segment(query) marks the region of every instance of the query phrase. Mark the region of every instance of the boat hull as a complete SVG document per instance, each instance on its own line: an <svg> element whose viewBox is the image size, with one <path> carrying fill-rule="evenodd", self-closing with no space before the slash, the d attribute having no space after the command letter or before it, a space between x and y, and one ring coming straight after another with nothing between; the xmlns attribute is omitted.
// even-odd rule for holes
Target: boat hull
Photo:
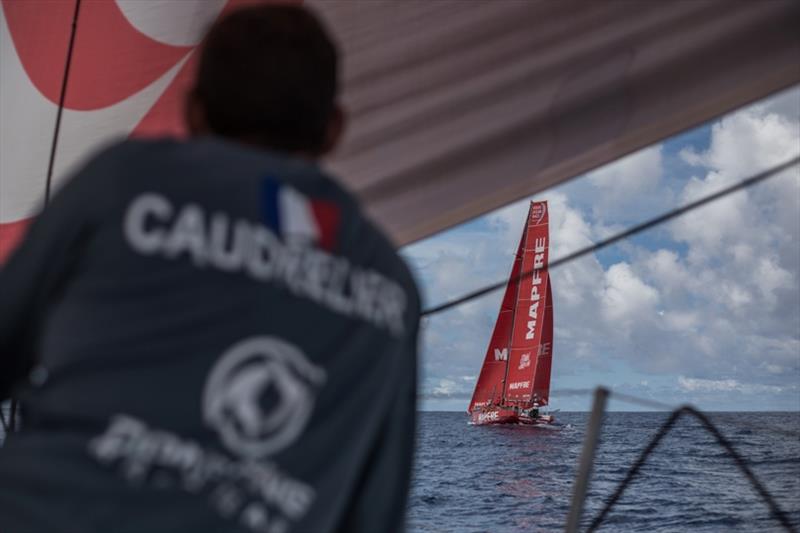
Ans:
<svg viewBox="0 0 800 533"><path fill-rule="evenodd" d="M496 407L472 411L470 424L475 425L496 425L505 424L530 425L534 426L541 425L549 425L555 422L554 416L548 415L540 415L532 417L522 413L515 409L511 408Z"/></svg>

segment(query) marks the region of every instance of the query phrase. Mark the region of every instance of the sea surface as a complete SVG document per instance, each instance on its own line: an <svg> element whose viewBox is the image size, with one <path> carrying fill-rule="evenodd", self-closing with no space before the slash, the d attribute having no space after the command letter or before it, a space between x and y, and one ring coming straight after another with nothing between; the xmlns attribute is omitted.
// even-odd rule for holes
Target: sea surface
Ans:
<svg viewBox="0 0 800 533"><path fill-rule="evenodd" d="M418 412L417 450L407 520L410 533L449 532L460 533L563 532L588 413L557 413L562 429L551 430L517 426L468 426L466 414L450 412ZM694 419L682 418L661 443L599 529L603 532L779 532L783 530L723 449ZM708 415L746 461L786 513L797 530L800 526L800 413L749 413L712 413ZM596 516L632 464L669 414L612 412L606 414L585 508L583 529Z"/></svg>
<svg viewBox="0 0 800 533"><path fill-rule="evenodd" d="M572 495L573 482L589 413L557 413L557 418L567 426L560 431L517 426L468 426L466 414L450 412L421 412L418 421L418 445L407 521L411 533L433 532L546 532L563 530ZM664 439L601 526L600 532L759 532L784 531L726 453L695 419L682 418ZM795 528L800 527L800 413L725 413L709 415L788 515ZM584 527L595 516L669 413L637 412L607 412L584 512Z"/></svg>

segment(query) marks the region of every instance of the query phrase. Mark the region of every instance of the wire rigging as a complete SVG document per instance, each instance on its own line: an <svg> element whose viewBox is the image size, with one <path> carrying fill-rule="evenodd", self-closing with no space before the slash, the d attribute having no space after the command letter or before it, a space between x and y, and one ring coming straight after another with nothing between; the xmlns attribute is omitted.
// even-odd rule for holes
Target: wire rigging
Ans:
<svg viewBox="0 0 800 533"><path fill-rule="evenodd" d="M649 408L658 410L662 412L671 412L680 408L681 406L673 405L654 400L614 391L609 387L602 387L609 391L609 399L618 400L625 403ZM755 428L762 432L767 431L796 439L800 439L800 431L794 431L760 421L757 424L751 423L744 419L736 419L733 423L740 427ZM550 392L550 396L580 396L589 397L594 394L595 389L555 389Z"/></svg>
<svg viewBox="0 0 800 533"><path fill-rule="evenodd" d="M72 20L70 37L68 45L64 71L60 93L48 164L45 186L44 202L45 208L49 203L52 190L52 179L54 171L55 160L61 123L65 102L69 76L75 42L78 18L82 0L76 0L75 4L75 8ZM2 413L0 413L0 423L6 433L16 430L16 425L17 413L19 408L18 401L13 397L10 402L10 411L8 422Z"/></svg>
<svg viewBox="0 0 800 533"><path fill-rule="evenodd" d="M791 524L786 514L780 507L773 497L755 475L744 459L705 414L690 406L683 406L673 411L668 419L661 427L631 466L623 479L598 515L590 523L587 533L591 533L597 530L630 484L636 477L649 458L661 441L671 430L679 419L685 415L691 415L698 419L707 431L714 436L718 444L726 450L728 456L732 458L736 465L768 507L773 518L778 521L787 532L797 533L797 529Z"/></svg>
<svg viewBox="0 0 800 533"><path fill-rule="evenodd" d="M735 192L747 188L776 175L800 162L800 155L792 159L743 180L733 185L695 201L674 209L642 223L635 225L630 228L592 245L583 248L551 262L548 268L555 268L584 256L600 250L610 245L668 221ZM506 286L510 282L516 282L532 275L535 270L529 270L518 275L517 277L491 284L439 305L423 310L422 315L424 317L433 315L463 304Z"/></svg>
<svg viewBox="0 0 800 533"><path fill-rule="evenodd" d="M45 195L44 200L45 206L49 203L52 187L52 180L61 122L66 96L76 34L78 17L80 12L81 0L76 0L74 13L71 28L70 40L68 45L64 71L60 93L55 125L53 135L46 179Z"/></svg>

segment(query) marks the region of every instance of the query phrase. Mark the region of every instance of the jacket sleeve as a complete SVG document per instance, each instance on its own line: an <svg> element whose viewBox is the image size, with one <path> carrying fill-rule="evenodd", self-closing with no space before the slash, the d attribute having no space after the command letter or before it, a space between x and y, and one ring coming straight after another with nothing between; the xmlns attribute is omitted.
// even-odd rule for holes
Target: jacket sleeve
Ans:
<svg viewBox="0 0 800 533"><path fill-rule="evenodd" d="M4 265L0 265L0 401L7 399L13 393L13 388L27 376L36 361L37 337L45 315L47 304L55 298L69 277L70 269L81 255L83 245L91 234L98 210L98 202L107 201L97 184L109 182L101 178L108 173L110 150L92 159L60 189L49 204L29 227L26 236Z"/></svg>

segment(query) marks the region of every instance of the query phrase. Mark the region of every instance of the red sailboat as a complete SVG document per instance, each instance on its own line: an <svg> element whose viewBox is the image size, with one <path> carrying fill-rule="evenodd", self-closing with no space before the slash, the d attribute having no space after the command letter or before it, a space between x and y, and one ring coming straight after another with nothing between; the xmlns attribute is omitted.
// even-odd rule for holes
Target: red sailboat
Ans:
<svg viewBox="0 0 800 533"><path fill-rule="evenodd" d="M553 314L552 295L547 268L549 251L548 217L547 202L531 202L526 222L494 329L468 410L471 416L471 423L478 425L511 423L537 425L553 424L553 416L540 413L540 409L548 405L549 400L553 337Z"/></svg>

